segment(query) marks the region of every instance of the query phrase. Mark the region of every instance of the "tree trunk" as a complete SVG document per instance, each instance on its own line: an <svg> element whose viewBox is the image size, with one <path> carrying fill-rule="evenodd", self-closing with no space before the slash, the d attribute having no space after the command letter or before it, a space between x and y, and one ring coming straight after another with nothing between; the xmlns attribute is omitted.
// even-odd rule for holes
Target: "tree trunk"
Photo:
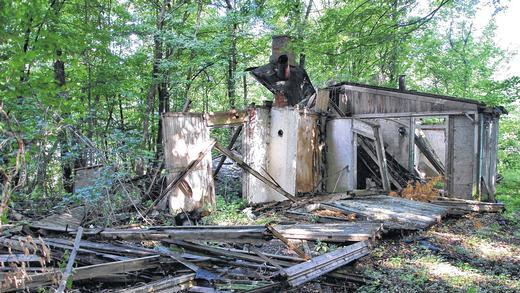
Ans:
<svg viewBox="0 0 520 293"><path fill-rule="evenodd" d="M237 63L237 31L238 27L236 22L232 16L232 20L230 31L230 42L231 40L230 54L228 62L228 73L227 84L229 104L230 108L236 107L235 106L236 89L235 82L235 78ZM230 0L226 0L228 18L234 13L234 7ZM236 1L234 4L236 5Z"/></svg>
<svg viewBox="0 0 520 293"><path fill-rule="evenodd" d="M73 167L70 160L66 158L70 156L70 147L67 139L67 135L65 129L60 133L58 138L60 142L60 153L62 169L62 174L63 186L64 190L68 193L72 193L74 188L73 175ZM57 50L56 55L56 59L54 63L54 70L55 80L57 85L60 89L64 87L66 83L64 62L61 60L62 52L61 50ZM58 92L58 99L67 99L66 94L63 92Z"/></svg>
<svg viewBox="0 0 520 293"><path fill-rule="evenodd" d="M164 48L161 36L165 22L165 17L167 8L169 5L169 0L164 0L159 13L156 26L157 31L154 37L154 70L153 68L154 76L154 80L157 84L158 100L158 121L156 145L156 160L160 161L163 155L163 149L162 144L163 140L162 127L162 115L168 111L169 111L169 97L167 85L167 78L161 71L159 67L165 56L163 52Z"/></svg>

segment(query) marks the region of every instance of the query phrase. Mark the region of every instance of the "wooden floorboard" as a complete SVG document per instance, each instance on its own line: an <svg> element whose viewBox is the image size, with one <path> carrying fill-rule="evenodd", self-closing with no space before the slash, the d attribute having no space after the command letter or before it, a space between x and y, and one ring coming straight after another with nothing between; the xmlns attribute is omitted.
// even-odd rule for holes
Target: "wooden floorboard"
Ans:
<svg viewBox="0 0 520 293"><path fill-rule="evenodd" d="M388 229L398 228L414 230L417 229L425 229L438 222L448 213L448 208L443 207L423 202L409 200L402 198L386 196L381 195L348 200L344 200L324 203L335 208L344 210L346 212L352 212L367 218L368 219L382 222L384 227Z"/></svg>

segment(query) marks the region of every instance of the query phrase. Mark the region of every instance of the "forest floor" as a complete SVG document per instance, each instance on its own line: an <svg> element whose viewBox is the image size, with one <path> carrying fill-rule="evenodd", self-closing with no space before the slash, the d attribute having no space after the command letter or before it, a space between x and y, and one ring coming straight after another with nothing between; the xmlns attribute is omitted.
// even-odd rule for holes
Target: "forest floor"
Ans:
<svg viewBox="0 0 520 293"><path fill-rule="evenodd" d="M440 224L425 231L404 236L398 235L377 242L370 255L359 260L354 268L374 280L366 285L358 288L357 292L520 292L520 234L519 223L505 217L501 214L471 214L458 218L446 219Z"/></svg>
<svg viewBox="0 0 520 293"><path fill-rule="evenodd" d="M370 279L363 287L352 283L332 283L323 279L307 284L302 288L294 288L291 292L466 292L520 292L520 175L512 172L503 174L505 179L498 187L498 200L504 202L506 209L503 213L476 213L443 219L442 222L425 231L420 231L407 234L384 235L383 239L375 242L371 254L358 260L351 267L353 273L360 274ZM243 224L252 223L243 210L247 205L242 201L226 201L221 196L217 205L218 211L206 219L211 224ZM253 220L257 224L277 220L277 214L269 214Z"/></svg>

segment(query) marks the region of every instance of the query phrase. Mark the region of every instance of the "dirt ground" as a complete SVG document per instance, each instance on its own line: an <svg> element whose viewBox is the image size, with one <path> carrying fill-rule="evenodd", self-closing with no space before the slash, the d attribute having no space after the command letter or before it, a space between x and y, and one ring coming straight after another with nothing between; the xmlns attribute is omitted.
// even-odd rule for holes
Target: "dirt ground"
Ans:
<svg viewBox="0 0 520 293"><path fill-rule="evenodd" d="M376 243L370 255L358 261L354 266L355 270L373 279L365 285L353 290L347 289L342 292L354 291L359 292L520 292L520 233L518 224L507 220L500 214L472 214L457 218L450 218L426 231L418 232L407 235L394 235Z"/></svg>
<svg viewBox="0 0 520 293"><path fill-rule="evenodd" d="M376 242L370 255L358 260L350 269L354 272L370 279L365 285L321 279L293 292L452 292L520 292L520 230L518 224L507 220L500 214L471 214L458 218L443 219L443 222L426 231L416 232L406 235L388 235L382 240Z"/></svg>

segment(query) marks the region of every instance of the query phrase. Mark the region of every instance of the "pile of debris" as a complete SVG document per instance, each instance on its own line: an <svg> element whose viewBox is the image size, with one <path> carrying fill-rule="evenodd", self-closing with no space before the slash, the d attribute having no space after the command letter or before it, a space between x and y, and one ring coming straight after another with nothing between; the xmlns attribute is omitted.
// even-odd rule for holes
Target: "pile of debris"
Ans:
<svg viewBox="0 0 520 293"><path fill-rule="evenodd" d="M3 231L4 236L0 238L2 273L2 283L0 291L4 292L53 286L59 287L58 292L62 292L70 285L83 291L128 292L176 292L184 290L195 292L234 291L261 292L284 287L295 287L329 273L369 253L369 240L378 237L382 229L381 224L369 223L362 225L351 223L325 224L296 224L233 226L179 226L134 227L103 229L84 229L80 226L75 227L55 225L57 218L71 218L68 213L23 226L13 226ZM307 244L300 247L301 242L321 240L346 245L316 257ZM340 271L336 271L328 277L350 279L359 282L364 278ZM266 248L277 252L265 252Z"/></svg>
<svg viewBox="0 0 520 293"><path fill-rule="evenodd" d="M341 279L332 283L346 285L367 282L366 278L345 269L346 265L368 254L372 243L387 231L398 229L411 230L424 229L436 223L447 214L474 211L501 211L502 205L440 198L434 204L381 195L366 195L328 194L292 203L288 201L265 205L253 211L260 213L278 211L285 216L279 224L230 226L148 226L128 225L115 228L82 228L87 213L82 206L32 222L20 222L16 225L3 226L0 240L1 292L28 290L45 287L58 287L57 292L63 292L67 288L76 288L86 292L264 292L300 286L319 277ZM325 250L316 246L326 244Z"/></svg>

